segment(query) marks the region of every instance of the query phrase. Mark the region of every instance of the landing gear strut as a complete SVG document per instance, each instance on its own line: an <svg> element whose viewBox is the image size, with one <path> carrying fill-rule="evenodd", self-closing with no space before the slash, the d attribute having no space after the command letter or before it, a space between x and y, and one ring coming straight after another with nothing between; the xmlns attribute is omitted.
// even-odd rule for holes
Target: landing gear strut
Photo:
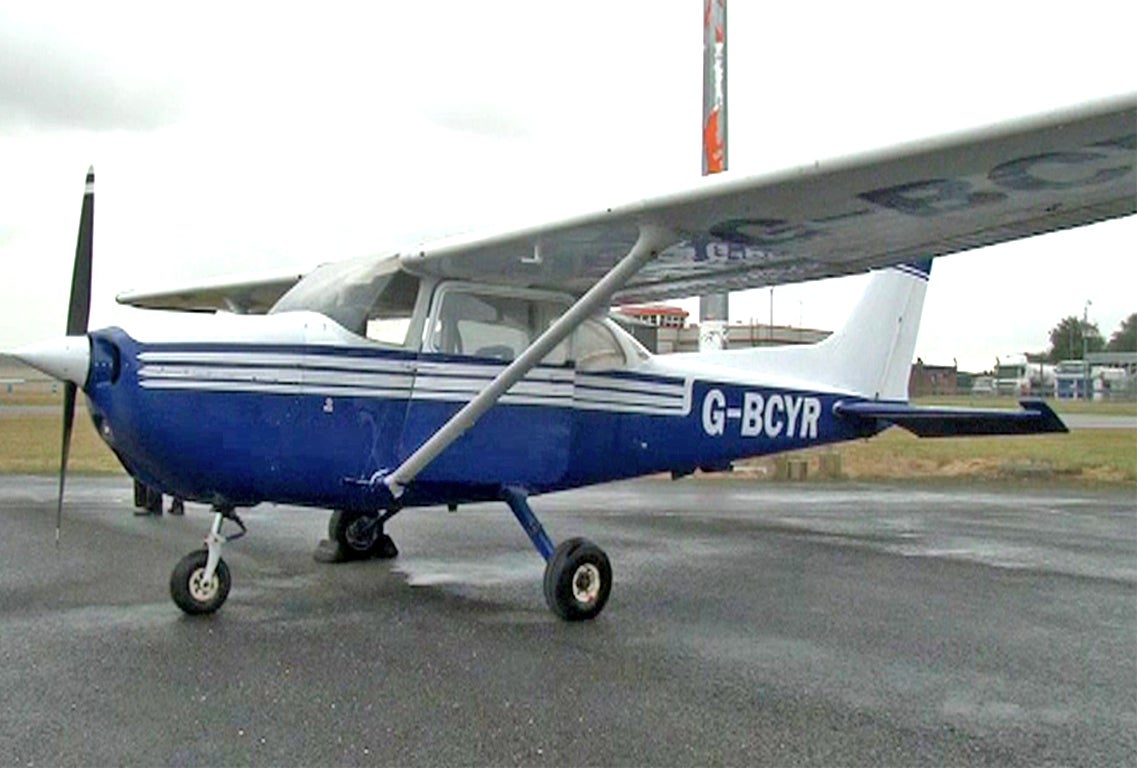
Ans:
<svg viewBox="0 0 1137 768"><path fill-rule="evenodd" d="M231 577L227 565L221 558L221 549L223 544L243 536L247 529L232 507L215 508L213 525L205 541L206 547L188 554L175 566L170 579L170 591L175 604L189 615L199 615L212 613L219 609L228 597L231 585ZM230 536L222 536L221 531L225 519L233 521L241 530Z"/></svg>
<svg viewBox="0 0 1137 768"><path fill-rule="evenodd" d="M602 611L610 595L612 582L612 571L608 557L600 548L588 540L580 538L570 539L555 547L528 504L525 491L508 487L503 492L503 497L539 552L547 560L544 581L544 592L547 604L554 613L566 621L581 621L593 619Z"/></svg>

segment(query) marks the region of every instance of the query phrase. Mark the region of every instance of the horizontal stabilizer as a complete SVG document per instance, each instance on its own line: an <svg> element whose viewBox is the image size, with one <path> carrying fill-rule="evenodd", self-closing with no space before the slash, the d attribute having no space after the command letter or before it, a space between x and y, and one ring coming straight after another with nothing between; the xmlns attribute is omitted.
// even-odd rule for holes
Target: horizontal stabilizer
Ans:
<svg viewBox="0 0 1137 768"><path fill-rule="evenodd" d="M834 408L836 415L856 420L883 422L901 427L921 437L943 437L985 435L1005 435L1068 432L1067 428L1055 412L1042 400L1021 400L1022 410L957 408L953 407L919 407L906 404L871 401L852 403L838 403Z"/></svg>

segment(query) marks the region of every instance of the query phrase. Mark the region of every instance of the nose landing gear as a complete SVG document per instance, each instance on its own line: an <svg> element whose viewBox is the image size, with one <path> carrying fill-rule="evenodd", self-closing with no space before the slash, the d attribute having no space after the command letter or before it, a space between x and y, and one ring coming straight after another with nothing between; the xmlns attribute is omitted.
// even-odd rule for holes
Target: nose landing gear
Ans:
<svg viewBox="0 0 1137 768"><path fill-rule="evenodd" d="M247 529L232 507L215 508L214 522L205 541L206 547L192 552L180 560L173 570L170 580L170 590L172 599L179 608L189 615L200 615L212 613L219 609L228 597L231 585L231 577L227 565L221 558L221 549L223 544L241 537L246 533ZM241 530L230 536L222 536L221 531L225 519L233 521Z"/></svg>

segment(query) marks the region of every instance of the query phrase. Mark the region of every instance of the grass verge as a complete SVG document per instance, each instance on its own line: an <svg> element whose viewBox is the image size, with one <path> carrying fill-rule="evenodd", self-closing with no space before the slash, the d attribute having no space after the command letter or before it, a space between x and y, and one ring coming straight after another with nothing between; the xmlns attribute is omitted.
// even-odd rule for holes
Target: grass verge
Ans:
<svg viewBox="0 0 1137 768"><path fill-rule="evenodd" d="M0 474L56 474L59 469L62 423L60 414L17 413L13 414L0 414ZM69 463L69 471L91 474L111 474L125 472L116 457L97 435L92 422L84 408L79 408L76 412Z"/></svg>
<svg viewBox="0 0 1137 768"><path fill-rule="evenodd" d="M753 459L738 463L739 475L778 478L788 461L806 462L808 478L847 479L859 481L921 479L1011 479L1100 484L1137 487L1137 432L1130 429L1079 429L1066 434L980 438L920 439L902 430L893 429L869 440L795 452L776 458ZM58 471L61 426L59 414L48 413L0 412L0 474L52 474ZM77 410L69 468L80 473L119 473L123 471L115 456L98 437L84 409Z"/></svg>
<svg viewBox="0 0 1137 768"><path fill-rule="evenodd" d="M1130 416L1137 416L1137 401L1127 401L1121 400L1109 401L1058 400L1053 398L1045 400L1058 414L1084 414ZM931 396L914 399L912 404L920 406L956 406L960 407L1017 409L1019 399L1030 399L1009 397L958 395L960 396Z"/></svg>
<svg viewBox="0 0 1137 768"><path fill-rule="evenodd" d="M1128 429L1082 429L1063 434L1003 437L920 439L903 430L892 429L872 439L794 452L777 459L758 459L744 462L740 467L741 472L776 478L787 474L787 462L806 462L806 477L863 481L940 480L1012 480L1137 487L1137 433Z"/></svg>

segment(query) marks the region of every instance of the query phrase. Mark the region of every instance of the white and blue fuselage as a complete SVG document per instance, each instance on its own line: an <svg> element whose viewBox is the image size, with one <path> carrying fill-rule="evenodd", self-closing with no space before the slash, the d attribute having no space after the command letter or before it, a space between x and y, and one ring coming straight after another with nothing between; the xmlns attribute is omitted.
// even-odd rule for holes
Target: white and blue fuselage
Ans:
<svg viewBox="0 0 1137 768"><path fill-rule="evenodd" d="M85 388L96 427L133 475L154 486L188 499L245 507L266 500L322 507L373 510L381 497L367 480L394 469L505 367L493 359L389 349L363 342L319 314L299 312L261 317L187 317L198 340L147 342L116 328L92 333L92 370ZM401 502L410 506L498 499L505 485L535 494L660 472L687 473L699 468L721 469L738 459L866 436L878 430L835 416L833 406L857 395L787 382L762 385L760 371L746 372L715 365L703 370L691 356L654 357L639 354L630 365L601 371L578 371L572 363L536 366L469 430L423 471Z"/></svg>
<svg viewBox="0 0 1137 768"><path fill-rule="evenodd" d="M518 334L517 316L535 317L551 297L534 291L478 293L478 286L423 283L408 300L415 307L404 346L376 342L330 318L327 312L292 310L261 316L184 316L177 329L163 328L159 338L114 328L91 332L88 370L69 372L86 393L97 430L133 476L169 494L230 509L268 501L358 511L502 499L506 488L532 495L661 472L682 476L697 470L722 470L741 459L871 436L894 423L927 435L1059 429L1043 410L992 415L911 409L906 403L907 380L930 263L892 267L876 272L846 326L818 345L652 356L611 320L591 319L582 324L589 342L572 341L531 369L408 483L396 501L382 482L498 376L513 353L507 342ZM394 285L388 266L372 284Z"/></svg>

